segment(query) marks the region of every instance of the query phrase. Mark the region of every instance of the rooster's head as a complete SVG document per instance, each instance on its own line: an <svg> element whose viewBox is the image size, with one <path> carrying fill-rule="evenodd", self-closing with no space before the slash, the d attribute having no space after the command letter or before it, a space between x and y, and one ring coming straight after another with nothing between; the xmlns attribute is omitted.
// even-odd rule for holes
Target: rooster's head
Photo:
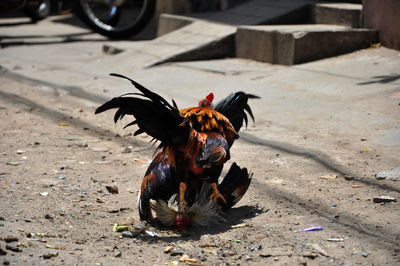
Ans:
<svg viewBox="0 0 400 266"><path fill-rule="evenodd" d="M176 226L179 230L183 230L187 228L191 223L191 221L189 217L183 214L177 214L176 217Z"/></svg>
<svg viewBox="0 0 400 266"><path fill-rule="evenodd" d="M214 94L211 92L210 94L206 96L206 98L199 101L199 107L203 107L212 108L212 102L214 98Z"/></svg>

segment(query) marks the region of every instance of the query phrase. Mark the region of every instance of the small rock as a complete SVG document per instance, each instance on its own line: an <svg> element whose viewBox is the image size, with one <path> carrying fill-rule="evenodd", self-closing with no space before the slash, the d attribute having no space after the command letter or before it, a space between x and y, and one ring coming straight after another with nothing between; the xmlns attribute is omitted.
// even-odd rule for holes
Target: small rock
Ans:
<svg viewBox="0 0 400 266"><path fill-rule="evenodd" d="M98 203L105 203L105 201L103 199L99 198L97 198L96 201Z"/></svg>
<svg viewBox="0 0 400 266"><path fill-rule="evenodd" d="M359 252L358 250L353 250L352 253L352 255L356 255L360 253Z"/></svg>
<svg viewBox="0 0 400 266"><path fill-rule="evenodd" d="M279 261L279 257L274 257L274 261Z"/></svg>
<svg viewBox="0 0 400 266"><path fill-rule="evenodd" d="M10 236L7 236L5 239L6 244L7 243L16 242L19 240L17 237Z"/></svg>
<svg viewBox="0 0 400 266"><path fill-rule="evenodd" d="M389 196L379 196L381 197L377 197L373 198L373 202L376 203L384 203L397 202L397 199L394 198Z"/></svg>
<svg viewBox="0 0 400 266"><path fill-rule="evenodd" d="M58 176L57 179L62 180L63 180L67 177L63 176Z"/></svg>
<svg viewBox="0 0 400 266"><path fill-rule="evenodd" d="M10 262L9 261L5 261L4 260L3 265L10 265Z"/></svg>
<svg viewBox="0 0 400 266"><path fill-rule="evenodd" d="M103 45L103 52L106 54L113 55L123 52L124 50L113 46L107 45Z"/></svg>
<svg viewBox="0 0 400 266"><path fill-rule="evenodd" d="M0 247L0 256L3 256L7 254L7 252Z"/></svg>
<svg viewBox="0 0 400 266"><path fill-rule="evenodd" d="M120 153L131 153L132 151L132 149L128 147L125 147L123 151Z"/></svg>
<svg viewBox="0 0 400 266"><path fill-rule="evenodd" d="M166 254L170 253L174 246L169 246L164 249L164 253Z"/></svg>
<svg viewBox="0 0 400 266"><path fill-rule="evenodd" d="M257 251L262 249L262 245L258 245L260 246L251 247L251 251Z"/></svg>
<svg viewBox="0 0 400 266"><path fill-rule="evenodd" d="M122 237L129 238L133 238L137 237L140 233L140 232L127 231L123 231L122 233Z"/></svg>
<svg viewBox="0 0 400 266"><path fill-rule="evenodd" d="M378 172L379 173L375 174L375 178L378 180L386 179L387 178L394 181L399 181L400 179L400 167L396 167L398 168L393 168L389 170Z"/></svg>
<svg viewBox="0 0 400 266"><path fill-rule="evenodd" d="M175 247L171 249L170 254L172 256L184 255L182 254L184 253L181 248L177 247Z"/></svg>
<svg viewBox="0 0 400 266"><path fill-rule="evenodd" d="M111 186L107 185L106 188L109 193L114 194L118 194L118 187L116 186Z"/></svg>
<svg viewBox="0 0 400 266"><path fill-rule="evenodd" d="M362 255L363 257L367 258L368 257L368 253L367 252L363 252Z"/></svg>
<svg viewBox="0 0 400 266"><path fill-rule="evenodd" d="M22 250L21 250L17 247L12 246L8 245L6 245L6 249L9 250L13 251L14 252L22 252Z"/></svg>
<svg viewBox="0 0 400 266"><path fill-rule="evenodd" d="M349 181L354 180L354 177L349 175L344 175L345 180Z"/></svg>
<svg viewBox="0 0 400 266"><path fill-rule="evenodd" d="M117 251L114 255L114 257L121 257L122 255L123 254L119 251Z"/></svg>
<svg viewBox="0 0 400 266"><path fill-rule="evenodd" d="M46 214L44 218L49 220L53 220L53 217L51 215L47 214Z"/></svg>

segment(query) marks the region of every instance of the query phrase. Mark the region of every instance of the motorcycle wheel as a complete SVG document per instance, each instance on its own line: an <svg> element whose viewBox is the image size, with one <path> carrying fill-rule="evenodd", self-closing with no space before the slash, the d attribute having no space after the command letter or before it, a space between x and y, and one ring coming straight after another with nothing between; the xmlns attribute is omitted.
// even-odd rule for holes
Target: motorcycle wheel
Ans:
<svg viewBox="0 0 400 266"><path fill-rule="evenodd" d="M110 1L105 0L101 1L97 0L73 0L73 7L76 14L92 29L96 32L113 39L125 39L132 36L144 28L150 20L155 8L155 0L140 0Z"/></svg>
<svg viewBox="0 0 400 266"><path fill-rule="evenodd" d="M23 9L24 13L34 21L36 21L41 20L45 18L50 14L51 6L51 0L42 0L40 1L29 1Z"/></svg>

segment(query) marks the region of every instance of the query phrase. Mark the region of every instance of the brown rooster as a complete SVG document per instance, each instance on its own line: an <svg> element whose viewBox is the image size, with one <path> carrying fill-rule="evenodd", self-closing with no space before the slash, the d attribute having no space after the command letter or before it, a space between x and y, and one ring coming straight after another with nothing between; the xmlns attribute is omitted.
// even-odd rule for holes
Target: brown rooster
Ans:
<svg viewBox="0 0 400 266"><path fill-rule="evenodd" d="M249 98L260 98L240 91L230 95L213 106L212 102L214 97L212 93L199 102L199 106L179 110L176 104L172 99L173 107L166 100L157 94L147 89L133 80L119 74L110 75L128 79L141 93L129 93L112 99L96 109L95 114L118 107L114 117L114 123L126 115L132 115L137 119L124 127L136 124L139 128L133 135L146 133L161 143L157 149L158 152L149 166L143 179L138 200L140 217L142 220L153 221L150 200L163 200L167 202L176 193L178 198L178 219L184 228L186 223L185 208L192 205L205 181L211 189L209 197L213 202L228 206L227 198L219 192L218 181L224 164L230 157L230 148L237 137L244 120L247 126L247 120L246 110L254 121L252 112L247 102ZM242 186L247 190L248 185ZM239 184L238 191L242 191ZM232 193L236 190L231 188Z"/></svg>

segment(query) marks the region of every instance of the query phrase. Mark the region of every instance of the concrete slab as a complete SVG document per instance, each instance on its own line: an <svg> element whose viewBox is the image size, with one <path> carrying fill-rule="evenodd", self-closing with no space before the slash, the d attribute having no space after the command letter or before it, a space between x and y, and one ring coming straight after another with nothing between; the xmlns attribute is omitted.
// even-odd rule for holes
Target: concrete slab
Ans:
<svg viewBox="0 0 400 266"><path fill-rule="evenodd" d="M146 43L138 49L126 52L121 56L135 58L144 54L148 58L144 64L145 67L150 67L167 62L222 58L234 55L234 35L236 31L236 27L232 26L202 21L196 21L189 25Z"/></svg>
<svg viewBox="0 0 400 266"><path fill-rule="evenodd" d="M317 24L330 24L346 26L356 28L361 28L361 20L362 4L337 3L317 3L313 8L313 22Z"/></svg>
<svg viewBox="0 0 400 266"><path fill-rule="evenodd" d="M301 9L308 9L309 1L305 0L296 1L294 0L282 0L278 2L274 0L254 0L222 12L201 13L182 16L164 14L160 16L158 31L156 36L165 36L161 39L158 38L142 48L141 53L150 54L156 58L145 65L149 67L166 62L221 58L234 55L234 34L237 28L223 25L221 24L238 25L256 25L264 23L274 23L285 20L286 22L296 20L298 16L302 16ZM157 46L156 50L153 46Z"/></svg>
<svg viewBox="0 0 400 266"><path fill-rule="evenodd" d="M345 53L366 47L378 40L376 31L364 29L354 29L342 26L326 25L282 25L278 26L251 26L239 27L236 36L236 56L240 58L246 58L269 63L289 65L302 63Z"/></svg>

